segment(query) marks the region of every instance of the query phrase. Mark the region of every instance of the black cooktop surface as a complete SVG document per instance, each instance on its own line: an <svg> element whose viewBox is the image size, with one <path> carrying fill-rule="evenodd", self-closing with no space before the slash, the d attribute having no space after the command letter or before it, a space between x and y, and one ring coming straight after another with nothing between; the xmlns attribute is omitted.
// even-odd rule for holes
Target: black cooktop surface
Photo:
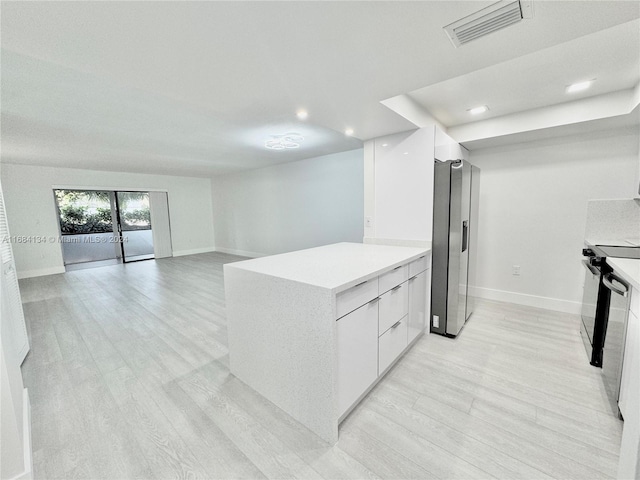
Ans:
<svg viewBox="0 0 640 480"><path fill-rule="evenodd" d="M597 245L597 249L599 249L606 257L617 258L623 258L640 259L640 246L623 246L601 245Z"/></svg>

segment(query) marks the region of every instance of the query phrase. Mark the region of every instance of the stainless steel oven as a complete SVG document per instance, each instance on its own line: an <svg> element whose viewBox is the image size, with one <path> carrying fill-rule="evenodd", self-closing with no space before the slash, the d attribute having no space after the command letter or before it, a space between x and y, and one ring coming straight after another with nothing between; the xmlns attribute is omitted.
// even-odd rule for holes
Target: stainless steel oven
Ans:
<svg viewBox="0 0 640 480"><path fill-rule="evenodd" d="M597 367L601 367L605 389L610 401L612 413L619 415L618 403L629 303L629 285L622 279L618 277L606 261L606 257L625 258L640 258L640 247L624 245L590 245L583 251L586 273L582 306L582 318L581 333L590 363Z"/></svg>

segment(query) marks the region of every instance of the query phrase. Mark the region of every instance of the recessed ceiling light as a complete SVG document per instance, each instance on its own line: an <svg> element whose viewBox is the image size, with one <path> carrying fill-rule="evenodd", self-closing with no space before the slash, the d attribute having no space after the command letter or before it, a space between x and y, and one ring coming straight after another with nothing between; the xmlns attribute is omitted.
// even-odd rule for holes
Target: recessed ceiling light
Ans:
<svg viewBox="0 0 640 480"><path fill-rule="evenodd" d="M410 153L408 152L403 152L404 155L408 155Z"/></svg>
<svg viewBox="0 0 640 480"><path fill-rule="evenodd" d="M348 136L352 136L354 134L354 130L350 128L347 128L344 133Z"/></svg>
<svg viewBox="0 0 640 480"><path fill-rule="evenodd" d="M265 142L265 148L273 150L278 150L295 149L300 147L300 143L304 140L304 137L298 133L294 132L288 132L290 133L275 135L271 135L271 138Z"/></svg>
<svg viewBox="0 0 640 480"><path fill-rule="evenodd" d="M384 143L383 142L382 147L387 147L388 145L388 143Z"/></svg>
<svg viewBox="0 0 640 480"><path fill-rule="evenodd" d="M297 118L301 120L303 120L307 118L308 116L308 112L304 110L299 110L296 114Z"/></svg>
<svg viewBox="0 0 640 480"><path fill-rule="evenodd" d="M572 84L566 87L566 93L574 93L578 92L583 91L589 88L593 82L593 80L588 80L590 81L585 81Z"/></svg>
<svg viewBox="0 0 640 480"><path fill-rule="evenodd" d="M481 106L480 106L469 109L468 112L473 115L475 115L483 113L489 110L489 108L485 105Z"/></svg>

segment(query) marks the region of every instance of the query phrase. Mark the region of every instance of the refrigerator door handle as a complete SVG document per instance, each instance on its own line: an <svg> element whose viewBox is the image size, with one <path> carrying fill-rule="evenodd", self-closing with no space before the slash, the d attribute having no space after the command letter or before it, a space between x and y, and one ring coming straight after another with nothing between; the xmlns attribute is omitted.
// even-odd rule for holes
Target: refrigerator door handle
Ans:
<svg viewBox="0 0 640 480"><path fill-rule="evenodd" d="M468 247L468 222L466 219L462 224L462 244L461 253L466 251Z"/></svg>

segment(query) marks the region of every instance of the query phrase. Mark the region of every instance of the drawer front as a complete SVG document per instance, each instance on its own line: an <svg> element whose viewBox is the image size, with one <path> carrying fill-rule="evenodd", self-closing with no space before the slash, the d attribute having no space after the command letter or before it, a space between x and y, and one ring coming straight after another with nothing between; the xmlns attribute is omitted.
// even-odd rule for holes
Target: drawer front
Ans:
<svg viewBox="0 0 640 480"><path fill-rule="evenodd" d="M378 340L379 350L378 358L379 362L378 369L378 375L381 375L405 349L407 345L407 318L405 317L400 321L398 325L386 331Z"/></svg>
<svg viewBox="0 0 640 480"><path fill-rule="evenodd" d="M424 271L428 268L429 264L429 256L425 254L425 255L413 261L409 265L409 277L412 277Z"/></svg>
<svg viewBox="0 0 640 480"><path fill-rule="evenodd" d="M336 295L336 318L339 318L355 310L378 296L378 278L373 278Z"/></svg>
<svg viewBox="0 0 640 480"><path fill-rule="evenodd" d="M404 282L409 279L408 270L408 265L402 265L380 276L379 277L379 294L385 293L391 289Z"/></svg>
<svg viewBox="0 0 640 480"><path fill-rule="evenodd" d="M379 303L379 335L381 335L389 329L393 325L407 315L408 311L408 284L405 282L395 287L389 291L381 295Z"/></svg>

